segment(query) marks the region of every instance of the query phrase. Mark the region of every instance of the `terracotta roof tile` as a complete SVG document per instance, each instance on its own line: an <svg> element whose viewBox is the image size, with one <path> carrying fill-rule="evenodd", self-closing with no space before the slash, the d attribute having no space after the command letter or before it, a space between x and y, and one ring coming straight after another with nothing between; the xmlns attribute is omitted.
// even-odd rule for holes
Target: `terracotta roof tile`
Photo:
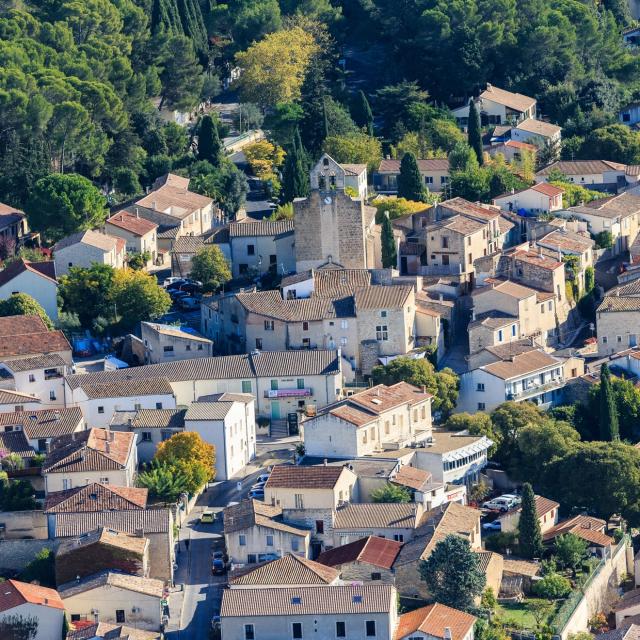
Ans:
<svg viewBox="0 0 640 640"><path fill-rule="evenodd" d="M415 527L417 523L418 509L414 503L351 503L338 509L335 516L334 529L359 529L382 528L401 528L410 529Z"/></svg>
<svg viewBox="0 0 640 640"><path fill-rule="evenodd" d="M136 236L143 236L153 231L158 225L145 219L145 218L138 217L125 211L120 211L109 218L106 222L106 224L122 229Z"/></svg>
<svg viewBox="0 0 640 640"><path fill-rule="evenodd" d="M451 640L463 640L473 627L477 619L474 615L437 603L418 609L400 616L398 625L393 640L402 640L411 634L421 632L432 638L445 638L445 629L451 629Z"/></svg>
<svg viewBox="0 0 640 640"><path fill-rule="evenodd" d="M333 489L343 473L347 473L345 467L325 465L315 466L278 465L273 468L264 489L280 488L301 489L305 488L316 489Z"/></svg>
<svg viewBox="0 0 640 640"><path fill-rule="evenodd" d="M84 419L80 407L70 407L58 409L43 409L10 413L0 413L0 425L7 426L7 425L20 426L29 440L33 440L56 437L74 432L82 425Z"/></svg>
<svg viewBox="0 0 640 640"><path fill-rule="evenodd" d="M430 172L444 172L448 173L449 169L449 162L447 158L435 158L431 159L417 159L419 171L425 173ZM400 168L401 160L389 159L383 159L380 164L377 170L378 173L400 173Z"/></svg>
<svg viewBox="0 0 640 640"><path fill-rule="evenodd" d="M58 591L61 597L64 599L102 587L108 586L114 588L118 588L155 597L159 599L162 598L164 590L164 584L161 580L142 577L109 571L103 571L83 578L79 581L68 582L59 586Z"/></svg>
<svg viewBox="0 0 640 640"><path fill-rule="evenodd" d="M392 482L419 491L424 490L427 486L431 484L432 479L432 475L430 472L407 465L403 465L392 480Z"/></svg>
<svg viewBox="0 0 640 640"><path fill-rule="evenodd" d="M387 539L373 536L369 536L324 552L318 556L317 562L332 567L337 567L355 562L360 562L386 569L391 569L402 546L402 543Z"/></svg>
<svg viewBox="0 0 640 640"><path fill-rule="evenodd" d="M23 258L19 258L0 271L0 287L8 283L21 274L28 271L38 275L51 282L57 284L55 273L55 265L52 261L48 262L32 262Z"/></svg>
<svg viewBox="0 0 640 640"><path fill-rule="evenodd" d="M563 130L559 126L537 119L529 118L519 123L515 128L527 132L545 137L553 137Z"/></svg>
<svg viewBox="0 0 640 640"><path fill-rule="evenodd" d="M241 222L233 222L229 224L229 238L246 237L263 237L278 236L287 233L293 233L294 229L294 221L291 219L272 221L268 220Z"/></svg>
<svg viewBox="0 0 640 640"><path fill-rule="evenodd" d="M272 561L239 569L232 573L229 578L229 584L233 586L308 585L329 585L339 578L340 572L317 561L312 561L296 555L289 553L282 557Z"/></svg>
<svg viewBox="0 0 640 640"><path fill-rule="evenodd" d="M260 501L250 499L244 500L237 505L233 505L225 508L224 513L224 530L225 534L249 528L256 525L272 529L286 532L301 536L310 536L310 531L287 524L281 520L283 510L279 507L268 505Z"/></svg>
<svg viewBox="0 0 640 640"><path fill-rule="evenodd" d="M85 230L70 235L57 242L52 248L54 253L78 244L85 244L100 249L104 252L109 252L117 248L119 239L109 235L91 230Z"/></svg>
<svg viewBox="0 0 640 640"><path fill-rule="evenodd" d="M559 523L554 527L543 534L543 541L548 542L553 540L558 536L570 533L576 535L593 544L604 547L612 545L614 540L603 532L607 523L603 520L589 516L579 515Z"/></svg>
<svg viewBox="0 0 640 640"><path fill-rule="evenodd" d="M15 580L8 580L0 585L0 613L3 613L21 605L27 603L44 606L64 610L64 605L57 591L52 589L33 584L22 582Z"/></svg>
<svg viewBox="0 0 640 640"><path fill-rule="evenodd" d="M0 337L13 336L22 334L39 333L49 332L43 321L38 315L15 315L8 316L0 317Z"/></svg>
<svg viewBox="0 0 640 640"><path fill-rule="evenodd" d="M75 539L66 540L59 546L56 552L56 562L58 562L58 558L69 554L79 549L94 545L104 545L139 555L143 555L149 543L147 538L104 527L100 527L99 529Z"/></svg>
<svg viewBox="0 0 640 640"><path fill-rule="evenodd" d="M506 380L538 371L548 368L552 366L561 367L563 362L541 350L536 350L513 356L511 359L492 363L485 365L480 368L499 378Z"/></svg>
<svg viewBox="0 0 640 640"><path fill-rule="evenodd" d="M94 483L62 491L52 492L47 495L44 509L45 513L67 513L88 512L119 511L131 509L145 509L147 504L148 488L123 487L98 483Z"/></svg>
<svg viewBox="0 0 640 640"><path fill-rule="evenodd" d="M101 526L107 527L134 534L141 530L146 534L151 533L169 533L172 519L168 509L129 509L113 511L100 511L65 513L54 513L55 523L54 529L56 538L75 537L92 531Z"/></svg>

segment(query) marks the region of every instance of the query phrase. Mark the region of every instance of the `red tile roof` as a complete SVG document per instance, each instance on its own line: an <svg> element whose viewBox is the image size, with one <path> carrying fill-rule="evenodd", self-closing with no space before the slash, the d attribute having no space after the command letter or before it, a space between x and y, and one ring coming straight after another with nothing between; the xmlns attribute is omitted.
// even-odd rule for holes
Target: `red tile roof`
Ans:
<svg viewBox="0 0 640 640"><path fill-rule="evenodd" d="M149 221L144 218L138 217L125 211L119 211L107 220L107 223L138 236L143 236L157 228L158 225Z"/></svg>
<svg viewBox="0 0 640 640"><path fill-rule="evenodd" d="M57 609L64 610L64 605L57 591L53 589L47 588L41 586L14 580L8 580L0 585L0 612L4 612L27 603L52 607Z"/></svg>
<svg viewBox="0 0 640 640"><path fill-rule="evenodd" d="M44 509L45 513L69 513L88 512L139 509L145 509L147 504L148 488L124 487L94 483L66 490L48 493Z"/></svg>
<svg viewBox="0 0 640 640"><path fill-rule="evenodd" d="M4 270L0 272L0 286L5 285L18 276L23 273L29 271L38 275L56 284L55 271L55 263L51 261L47 262L33 262L20 258L7 266Z"/></svg>
<svg viewBox="0 0 640 640"><path fill-rule="evenodd" d="M47 328L41 318L36 315L14 315L10 316L0 317L0 337L13 336L20 334L47 332Z"/></svg>
<svg viewBox="0 0 640 640"><path fill-rule="evenodd" d="M555 186L544 182L536 184L531 187L532 190L542 193L548 196L553 197L564 193L564 189Z"/></svg>
<svg viewBox="0 0 640 640"><path fill-rule="evenodd" d="M558 524L543 535L543 542L549 542L561 535L571 533L594 545L606 547L614 543L613 539L604 533L604 528L607 526L605 521L594 517L582 515L578 515L573 517Z"/></svg>
<svg viewBox="0 0 640 640"><path fill-rule="evenodd" d="M9 316L0 320L0 358L5 357L31 355L36 355L65 351L71 351L71 346L62 331L48 331L41 319L36 316Z"/></svg>
<svg viewBox="0 0 640 640"><path fill-rule="evenodd" d="M332 489L338 481L345 468L341 466L308 466L280 465L274 467L265 486L266 489L277 488L291 488Z"/></svg>
<svg viewBox="0 0 640 640"><path fill-rule="evenodd" d="M402 543L383 538L373 536L369 536L342 546L334 548L321 554L316 561L327 566L337 566L358 561L386 569L390 569L401 549Z"/></svg>
<svg viewBox="0 0 640 640"><path fill-rule="evenodd" d="M475 616L438 603L414 610L400 616L398 625L393 640L402 640L409 635L419 631L435 638L445 638L445 628L451 629L451 640L462 640L469 632L477 620Z"/></svg>

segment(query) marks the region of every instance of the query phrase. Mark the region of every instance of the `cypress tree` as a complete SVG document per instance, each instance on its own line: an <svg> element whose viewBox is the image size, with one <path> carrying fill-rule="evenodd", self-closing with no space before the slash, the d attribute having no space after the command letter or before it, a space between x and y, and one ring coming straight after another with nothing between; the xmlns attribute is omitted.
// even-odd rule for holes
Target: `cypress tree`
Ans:
<svg viewBox="0 0 640 640"><path fill-rule="evenodd" d="M397 256L395 240L391 223L388 215L385 215L382 222L381 241L382 263L384 268L395 268L397 264Z"/></svg>
<svg viewBox="0 0 640 640"><path fill-rule="evenodd" d="M307 197L309 190L308 173L306 163L306 155L300 139L299 131L296 129L292 143L286 157L283 175L283 193L282 195L284 203L292 202L296 197Z"/></svg>
<svg viewBox="0 0 640 640"><path fill-rule="evenodd" d="M220 166L222 154L222 144L220 140L216 123L209 115L205 115L201 120L198 141L198 159L207 161L216 167Z"/></svg>
<svg viewBox="0 0 640 640"><path fill-rule="evenodd" d="M603 364L601 368L599 398L599 417L600 439L604 441L615 441L619 440L619 421L618 412L610 375L610 371L607 365Z"/></svg>
<svg viewBox="0 0 640 640"><path fill-rule="evenodd" d="M326 131L327 127L324 100L327 93L323 61L316 55L308 68L301 90L301 104L303 111L303 117L301 121L301 134L304 145L313 158L320 155L323 142L326 137Z"/></svg>
<svg viewBox="0 0 640 640"><path fill-rule="evenodd" d="M518 535L520 551L525 558L531 559L541 556L543 548L542 541L542 536L535 503L535 496L532 488L529 483L524 483L522 493L522 500L521 511L518 528Z"/></svg>
<svg viewBox="0 0 640 640"><path fill-rule="evenodd" d="M469 105L468 132L468 140L469 144L476 154L479 164L483 165L483 150L481 128L479 114L474 101L472 100Z"/></svg>
<svg viewBox="0 0 640 640"><path fill-rule="evenodd" d="M414 201L422 201L424 197L423 179L420 173L416 157L412 152L406 152L402 159L400 167L400 173L398 177L398 197Z"/></svg>
<svg viewBox="0 0 640 640"><path fill-rule="evenodd" d="M367 98L364 92L361 89L356 96L352 110L352 116L357 125L361 128L365 129L369 136L374 136L373 119L373 115Z"/></svg>

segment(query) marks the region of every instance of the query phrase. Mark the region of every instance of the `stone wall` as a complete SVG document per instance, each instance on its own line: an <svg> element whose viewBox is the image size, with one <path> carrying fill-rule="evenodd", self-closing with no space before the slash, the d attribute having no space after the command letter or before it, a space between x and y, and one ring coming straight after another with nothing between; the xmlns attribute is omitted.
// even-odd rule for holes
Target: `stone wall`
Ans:
<svg viewBox="0 0 640 640"><path fill-rule="evenodd" d="M0 525L4 525L5 530L4 537L6 540L17 539L38 539L42 540L48 537L47 519L43 511L37 510L29 510L31 511L0 512Z"/></svg>
<svg viewBox="0 0 640 640"><path fill-rule="evenodd" d="M330 509L283 509L283 519L288 523L292 525L311 530L311 542L321 542L323 549L332 548L334 539L333 533L334 511ZM317 521L323 521L323 534L317 532Z"/></svg>
<svg viewBox="0 0 640 640"><path fill-rule="evenodd" d="M35 555L43 549L47 548L55 551L61 541L34 539L26 540L4 540L0 541L0 573L3 571L21 571L34 559Z"/></svg>
<svg viewBox="0 0 640 640"><path fill-rule="evenodd" d="M378 342L374 340L366 340L360 342L359 346L360 350L360 368L363 374L370 374L373 367L378 364L379 346Z"/></svg>
<svg viewBox="0 0 640 640"><path fill-rule="evenodd" d="M395 584L395 576L392 570L390 570L364 562L357 561L355 562L341 565L339 568L341 572L341 579L346 582L359 581L366 583L372 583ZM373 581L372 574L379 574L381 579Z"/></svg>

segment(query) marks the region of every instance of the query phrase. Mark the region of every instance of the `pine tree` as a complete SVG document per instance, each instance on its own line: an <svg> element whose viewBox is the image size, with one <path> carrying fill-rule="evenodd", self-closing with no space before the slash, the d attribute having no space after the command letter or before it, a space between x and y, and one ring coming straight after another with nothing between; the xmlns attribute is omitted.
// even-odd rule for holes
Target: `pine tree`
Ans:
<svg viewBox="0 0 640 640"><path fill-rule="evenodd" d="M374 136L373 120L373 115L367 98L364 92L360 90L355 99L352 110L352 116L357 125L361 128L365 129L369 136Z"/></svg>
<svg viewBox="0 0 640 640"><path fill-rule="evenodd" d="M219 136L216 122L209 115L205 115L202 119L200 125L200 130L198 140L198 159L207 161L217 168L220 164L222 155L222 145Z"/></svg>
<svg viewBox="0 0 640 640"><path fill-rule="evenodd" d="M306 74L304 82L301 88L301 104L303 112L300 131L304 145L313 158L319 156L326 134L325 97L327 93L323 61L316 56L311 62Z"/></svg>
<svg viewBox="0 0 640 640"><path fill-rule="evenodd" d="M480 165L483 165L483 150L480 120L478 111L474 101L472 100L469 105L468 132L468 140L469 144L474 151Z"/></svg>
<svg viewBox="0 0 640 640"><path fill-rule="evenodd" d="M543 550L541 529L536 509L535 496L532 488L529 483L524 483L522 491L522 500L521 511L518 528L518 535L520 551L525 558L532 559L541 556Z"/></svg>
<svg viewBox="0 0 640 640"><path fill-rule="evenodd" d="M615 441L619 440L619 416L611 380L609 367L604 363L601 368L600 380L599 401L600 409L599 413L600 439L604 441Z"/></svg>
<svg viewBox="0 0 640 640"><path fill-rule="evenodd" d="M309 192L309 185L306 158L306 154L302 145L298 129L296 129L292 143L286 157L283 174L283 203L291 202L298 197L306 197Z"/></svg>
<svg viewBox="0 0 640 640"><path fill-rule="evenodd" d="M384 268L395 268L397 264L397 258L396 245L391 222L388 215L385 215L382 224L381 240L382 262Z"/></svg>
<svg viewBox="0 0 640 640"><path fill-rule="evenodd" d="M406 152L402 159L400 167L400 173L398 177L398 197L414 201L422 201L425 196L422 177L420 173L416 157L412 152Z"/></svg>

